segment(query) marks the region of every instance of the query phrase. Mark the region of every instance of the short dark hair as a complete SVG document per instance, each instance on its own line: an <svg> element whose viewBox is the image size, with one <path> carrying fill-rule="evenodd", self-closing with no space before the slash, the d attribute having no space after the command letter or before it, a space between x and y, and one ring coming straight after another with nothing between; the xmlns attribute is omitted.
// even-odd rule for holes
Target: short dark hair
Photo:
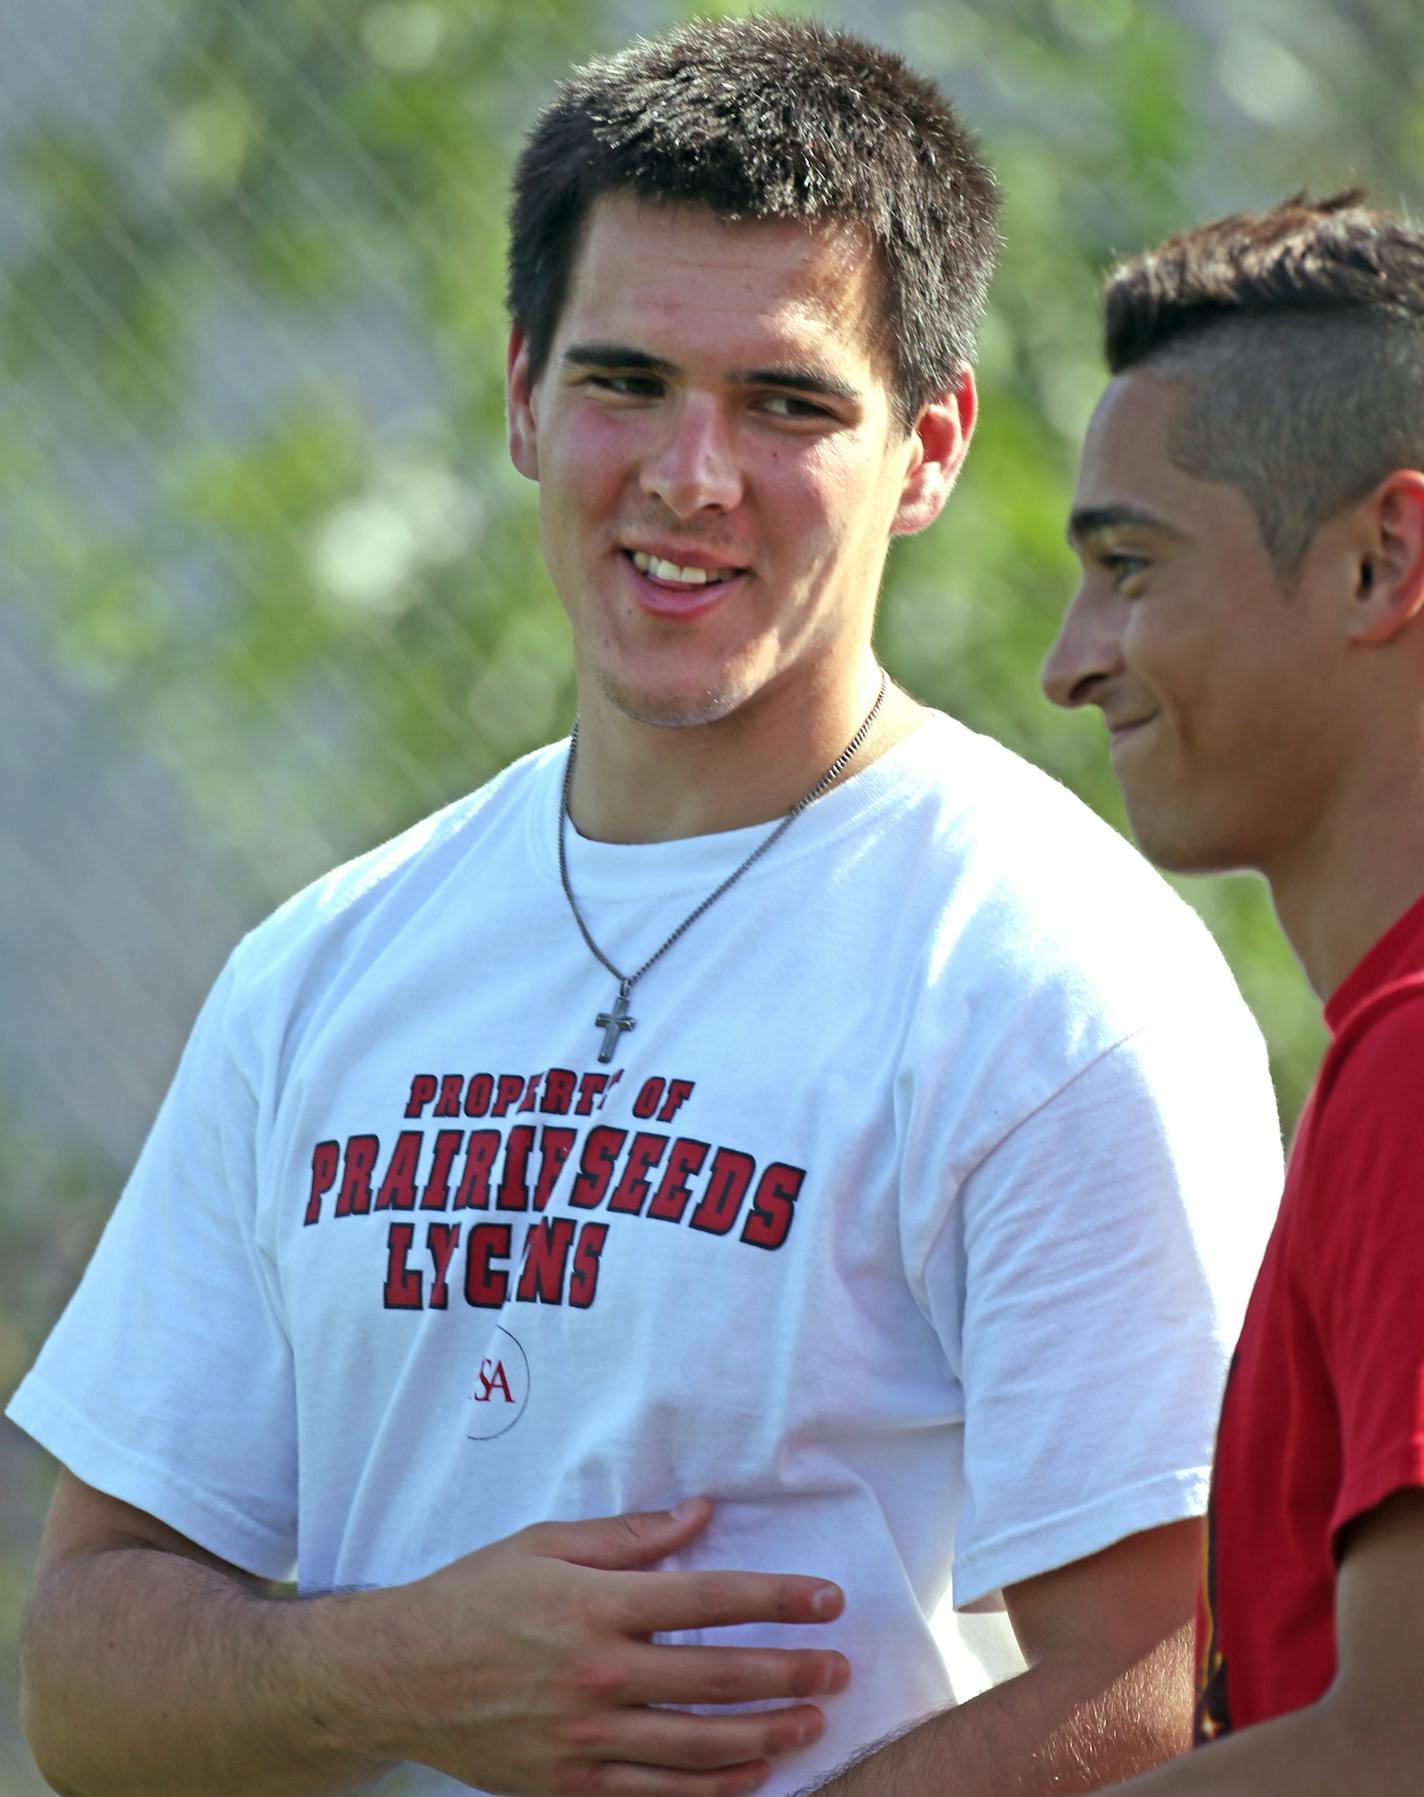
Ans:
<svg viewBox="0 0 1424 1797"><path fill-rule="evenodd" d="M1300 192L1265 212L1232 214L1182 234L1116 268L1107 282L1104 305L1106 359L1113 375L1140 367L1181 382L1190 392L1171 425L1170 454L1188 473L1242 489L1254 508L1263 541L1281 573L1294 574L1321 524L1367 494L1395 467L1424 467L1424 230L1404 217L1372 208L1359 188L1317 201Z"/></svg>
<svg viewBox="0 0 1424 1797"><path fill-rule="evenodd" d="M889 51L807 20L760 16L716 21L698 20L575 70L534 125L514 173L507 305L529 337L531 374L541 373L563 308L585 218L597 197L614 190L655 202L704 206L723 218L851 221L865 229L877 248L883 287L883 313L875 335L887 357L897 414L907 430L933 395L949 388L970 361L999 243L995 179L939 89Z"/></svg>

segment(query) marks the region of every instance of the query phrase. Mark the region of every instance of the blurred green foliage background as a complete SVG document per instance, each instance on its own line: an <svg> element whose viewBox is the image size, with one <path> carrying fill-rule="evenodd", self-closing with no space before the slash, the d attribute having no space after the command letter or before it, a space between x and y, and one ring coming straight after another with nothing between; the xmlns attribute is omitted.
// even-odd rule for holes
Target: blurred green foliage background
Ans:
<svg viewBox="0 0 1424 1797"><path fill-rule="evenodd" d="M510 470L503 446L502 186L521 130L568 63L687 15L666 0L8 0L0 97L0 592L0 1398L10 1393L77 1276L156 1104L203 991L232 940L290 890L568 729L573 694L561 620L539 563L533 493ZM1075 573L1061 537L1077 443L1099 387L1095 293L1110 260L1209 213L1362 180L1386 203L1418 204L1424 130L1415 0L849 0L804 8L889 42L942 79L982 138L1003 179L1007 249L982 342L980 434L946 520L894 551L879 630L883 659L905 686L1039 761L1121 823L1097 721L1050 712L1035 679ZM1261 884L1246 878L1186 885L1219 936L1270 1038L1284 1118L1294 1118L1320 1044L1315 1004L1277 933ZM13 1719L19 1609L52 1471L9 1425L0 1425L0 1797L40 1790Z"/></svg>

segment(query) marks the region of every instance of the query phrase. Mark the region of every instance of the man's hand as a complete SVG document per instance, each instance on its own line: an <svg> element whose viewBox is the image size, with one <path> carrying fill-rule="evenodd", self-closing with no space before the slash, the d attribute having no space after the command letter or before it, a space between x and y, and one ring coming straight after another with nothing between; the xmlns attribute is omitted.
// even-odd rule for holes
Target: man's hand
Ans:
<svg viewBox="0 0 1424 1797"><path fill-rule="evenodd" d="M739 1797L764 1782L771 1759L817 1738L822 1713L804 1699L842 1690L850 1673L843 1655L823 1650L654 1644L655 1633L759 1622L812 1625L840 1614L840 1589L810 1576L645 1570L698 1536L713 1511L704 1498L665 1512L533 1527L402 1586L293 1601L272 1599L255 1580L161 1523L61 1472L24 1633L24 1717L36 1758L52 1784L96 1797L308 1797L363 1788L396 1761L416 1759L486 1791L545 1797L595 1790L613 1797ZM778 1703L780 1707L739 1714L689 1715L682 1705Z"/></svg>
<svg viewBox="0 0 1424 1797"><path fill-rule="evenodd" d="M822 1713L806 1701L748 1713L699 1716L681 1707L823 1697L845 1688L850 1669L842 1654L820 1650L654 1644L654 1634L750 1623L813 1624L838 1616L844 1602L838 1587L810 1577L727 1571L651 1571L643 1569L683 1547L707 1525L713 1506L700 1498L667 1512L537 1525L412 1583L377 1595L373 1623L390 1649L381 1654L403 1715L380 1757L418 1761L488 1790L532 1796L589 1790L612 1793L732 1797L764 1782L771 1758L803 1747L822 1733Z"/></svg>

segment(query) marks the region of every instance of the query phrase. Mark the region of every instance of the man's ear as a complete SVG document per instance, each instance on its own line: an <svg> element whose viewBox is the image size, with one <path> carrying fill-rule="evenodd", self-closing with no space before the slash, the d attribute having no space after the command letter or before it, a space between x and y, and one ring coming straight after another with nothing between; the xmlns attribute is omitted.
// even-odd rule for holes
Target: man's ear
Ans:
<svg viewBox="0 0 1424 1797"><path fill-rule="evenodd" d="M1392 471L1361 506L1362 543L1348 635L1353 642L1372 645L1387 642L1424 610L1424 472L1408 469Z"/></svg>
<svg viewBox="0 0 1424 1797"><path fill-rule="evenodd" d="M931 401L921 412L911 431L911 455L892 527L892 536L919 532L935 521L949 496L966 455L977 412L977 394L971 370L963 369L955 385Z"/></svg>
<svg viewBox="0 0 1424 1797"><path fill-rule="evenodd" d="M516 323L511 329L507 360L507 424L510 457L516 470L530 480L538 482L539 477L536 421L533 386L530 380L529 339L523 327Z"/></svg>

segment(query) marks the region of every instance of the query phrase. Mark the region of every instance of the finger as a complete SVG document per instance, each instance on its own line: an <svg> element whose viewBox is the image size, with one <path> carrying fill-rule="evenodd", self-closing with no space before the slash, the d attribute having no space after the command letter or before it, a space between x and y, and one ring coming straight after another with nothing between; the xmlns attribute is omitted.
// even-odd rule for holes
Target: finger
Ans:
<svg viewBox="0 0 1424 1797"><path fill-rule="evenodd" d="M632 1644L611 1665L606 1698L613 1704L726 1704L832 1695L844 1690L850 1679L850 1665L844 1655L832 1651Z"/></svg>
<svg viewBox="0 0 1424 1797"><path fill-rule="evenodd" d="M650 1708L601 1710L570 1719L557 1729L558 1740L581 1758L625 1762L690 1771L714 1771L775 1757L803 1748L818 1739L826 1726L820 1710L808 1704L723 1716L710 1716Z"/></svg>
<svg viewBox="0 0 1424 1797"><path fill-rule="evenodd" d="M692 1498L669 1510L624 1514L581 1521L541 1523L523 1531L524 1538L536 1553L591 1568L606 1570L634 1570L648 1565L682 1548L705 1528L714 1508L707 1498Z"/></svg>
<svg viewBox="0 0 1424 1797"><path fill-rule="evenodd" d="M836 1585L809 1576L708 1570L692 1572L665 1572L622 1579L600 1595L610 1604L613 1624L629 1635L740 1625L759 1622L811 1625L833 1620L844 1608L844 1595Z"/></svg>

